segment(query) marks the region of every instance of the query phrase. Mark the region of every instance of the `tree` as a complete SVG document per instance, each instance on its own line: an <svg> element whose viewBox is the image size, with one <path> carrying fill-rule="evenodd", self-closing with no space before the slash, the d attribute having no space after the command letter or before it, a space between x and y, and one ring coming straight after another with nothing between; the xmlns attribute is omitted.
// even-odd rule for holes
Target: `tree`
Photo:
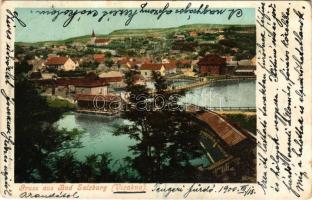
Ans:
<svg viewBox="0 0 312 200"><path fill-rule="evenodd" d="M123 118L128 119L131 123L121 126L115 131L114 135L128 135L131 139L136 140L136 144L128 148L135 157L127 159L128 166L139 174L138 179L141 182L177 182L198 181L198 170L194 167L190 160L197 159L202 156L201 149L199 142L199 134L200 127L195 123L189 123L195 120L186 112L177 110L172 111L166 107L162 110L155 110L138 109L138 102L136 98L130 98L132 106L122 114ZM136 95L141 95L147 92L144 86L140 86L133 84L133 79L138 73L134 71L130 71L125 74L125 81L127 85L127 91ZM171 95L166 92L167 84L165 79L158 73L154 71L153 76L157 93L162 93L166 98ZM155 96L148 96L145 102L148 108L153 104Z"/></svg>
<svg viewBox="0 0 312 200"><path fill-rule="evenodd" d="M26 60L25 58L23 61L22 59L22 61L15 64L15 73L18 74L25 74L33 68L33 65L29 65Z"/></svg>
<svg viewBox="0 0 312 200"><path fill-rule="evenodd" d="M162 94L164 93L168 86L168 85L165 78L159 73L161 72L156 71L152 71L152 80L154 81L154 85L157 91L157 93Z"/></svg>
<svg viewBox="0 0 312 200"><path fill-rule="evenodd" d="M45 97L40 95L40 88L26 78L27 66L19 66L21 70L16 70L15 79L15 171L14 182L38 182L42 183L49 182L104 182L117 180L115 174L107 168L111 160L109 154L92 155L86 158L86 161L79 161L75 158L73 153L69 149L80 147L80 137L82 132L75 129L69 131L64 129L60 130L54 124L61 116L67 110L56 106L51 106Z"/></svg>
<svg viewBox="0 0 312 200"><path fill-rule="evenodd" d="M104 153L96 155L94 154L85 157L85 161L80 161L75 158L72 152L65 152L64 155L57 157L53 165L55 173L55 178L56 182L84 182L82 183L89 182L94 182L98 183L109 182L117 182L123 179L118 175L119 174L112 171L109 167L112 161L110 153ZM117 170L122 171L121 168Z"/></svg>
<svg viewBox="0 0 312 200"><path fill-rule="evenodd" d="M232 48L237 46L236 42L234 40L224 39L225 40L221 40L220 39L219 44L229 47L231 47Z"/></svg>
<svg viewBox="0 0 312 200"><path fill-rule="evenodd" d="M48 160L53 153L65 149L79 146L79 138L80 132L77 130L68 131L64 130L59 130L53 125L60 117L64 111L58 108L49 107L46 97L40 96L39 91L23 74L19 74L16 78L15 91L15 160L15 182L32 182L49 181L53 180L52 173Z"/></svg>
<svg viewBox="0 0 312 200"><path fill-rule="evenodd" d="M152 71L152 80L153 80L156 91L156 96L154 96L154 102L156 107L157 105L157 108L164 109L169 100L169 95L165 92L168 87L168 84L165 78L159 73L161 72Z"/></svg>
<svg viewBox="0 0 312 200"><path fill-rule="evenodd" d="M112 59L105 59L104 64L105 62L105 67L106 65L109 69L110 68L112 67L114 63Z"/></svg>
<svg viewBox="0 0 312 200"><path fill-rule="evenodd" d="M191 162L191 160L198 159L203 155L199 142L199 132L200 128L194 123L189 123L194 120L187 113L183 112L151 111L145 114L145 118L143 121L141 115L127 119L131 119L132 124L121 126L115 133L115 135L127 135L131 138L137 141L137 143L129 148L129 149L135 157L127 161L133 169L139 173L139 180L143 182L194 182L201 180L201 178L196 175L199 173L196 167ZM129 118L130 113L128 113Z"/></svg>
<svg viewBox="0 0 312 200"><path fill-rule="evenodd" d="M128 56L132 57L138 55L136 54L138 53L133 50L127 50L126 53Z"/></svg>
<svg viewBox="0 0 312 200"><path fill-rule="evenodd" d="M61 56L65 56L68 55L68 52L62 51L58 52L57 51L57 55Z"/></svg>
<svg viewBox="0 0 312 200"><path fill-rule="evenodd" d="M85 62L80 65L80 68L85 69L90 69L94 70L97 69L97 68L99 64L99 62L93 62L89 61L91 62Z"/></svg>
<svg viewBox="0 0 312 200"><path fill-rule="evenodd" d="M130 95L130 102L136 106L141 106L141 105L137 103L143 102L150 97L149 96L148 90L145 85L142 85L134 84L135 80L136 77L140 76L140 73L136 71L131 70L127 72L126 71L125 76L126 90ZM138 109L138 107L136 107L133 109Z"/></svg>
<svg viewBox="0 0 312 200"><path fill-rule="evenodd" d="M112 57L112 53L109 51L107 51L104 53L106 58L111 58Z"/></svg>
<svg viewBox="0 0 312 200"><path fill-rule="evenodd" d="M25 52L23 48L19 45L15 45L15 50L14 48L15 55L21 54Z"/></svg>
<svg viewBox="0 0 312 200"><path fill-rule="evenodd" d="M186 41L191 42L193 42L195 40L194 37L190 36L186 36Z"/></svg>

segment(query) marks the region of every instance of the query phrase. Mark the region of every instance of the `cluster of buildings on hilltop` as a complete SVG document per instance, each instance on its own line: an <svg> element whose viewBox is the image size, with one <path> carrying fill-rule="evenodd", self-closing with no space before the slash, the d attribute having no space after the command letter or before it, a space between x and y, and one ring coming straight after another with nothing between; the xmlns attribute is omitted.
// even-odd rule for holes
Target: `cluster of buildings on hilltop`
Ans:
<svg viewBox="0 0 312 200"><path fill-rule="evenodd" d="M201 58L194 60L171 60L165 59L161 62L154 62L152 58L136 58L113 56L110 58L111 62L111 66L107 67L107 63L104 62L108 60L103 52L91 55L87 55L77 58L73 58L66 56L48 55L48 59L36 58L31 60L30 62L34 67L33 71L38 72L74 71L79 68L79 65L83 63L95 63L98 65L96 70L101 71L112 70L116 70L120 71L132 69L140 70L143 77L147 79L151 77L151 71L158 71L163 75L186 71L188 69L193 71L194 69L198 71L200 75L204 76L207 75L222 75L226 74L243 75L254 75L255 69L255 58L248 60L233 61L233 56L222 56L214 54L209 54ZM107 46L112 40L105 38L97 38L93 30L88 44L96 46ZM188 34L195 37L203 32L191 31ZM176 35L176 40L185 40L185 35ZM59 48L63 47L67 47L62 44ZM221 33L224 31L220 29L219 32Z"/></svg>
<svg viewBox="0 0 312 200"><path fill-rule="evenodd" d="M88 99L93 95L112 96L115 88L121 88L125 86L124 79L124 73L130 70L134 70L138 72L137 76L134 81L138 84L144 84L144 82L150 80L152 76L152 72L156 71L165 76L177 74L186 74L190 76L203 76L235 75L255 75L256 66L255 59L247 60L234 61L232 56L222 56L209 53L204 56L197 59L172 59L173 56L164 58L160 61L156 61L151 57L141 57L119 56L111 53L108 57L106 53L98 53L86 55L79 57L62 56L55 54L48 54L46 59L36 56L33 59L27 60L28 64L33 65L33 69L30 75L30 79L43 83L48 83L53 88L50 92L58 96L69 97L74 98L73 94L84 95L88 95ZM98 38L93 31L89 41L85 45L98 46L106 46L110 44L111 40L106 38ZM175 35L177 41L185 41L185 35ZM57 47L52 47L62 52L67 48L64 44ZM199 33L195 31L190 31L189 36L196 37ZM89 71L93 73L95 77L91 78L88 75ZM90 64L97 66L92 69L87 69ZM107 61L110 61L110 66L108 66ZM83 73L73 73L85 71ZM86 96L82 99L87 100ZM76 98L79 101L80 97Z"/></svg>

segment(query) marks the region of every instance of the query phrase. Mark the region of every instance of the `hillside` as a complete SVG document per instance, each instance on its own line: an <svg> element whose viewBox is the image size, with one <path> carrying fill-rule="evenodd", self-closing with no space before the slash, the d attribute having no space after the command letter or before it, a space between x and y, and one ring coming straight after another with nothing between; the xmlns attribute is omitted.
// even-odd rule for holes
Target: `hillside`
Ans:
<svg viewBox="0 0 312 200"><path fill-rule="evenodd" d="M255 25L230 25L210 24L191 24L189 25L185 25L177 27L163 28L140 29L126 29L116 30L108 34L109 35L98 34L97 37L100 37L114 39L123 39L121 38L132 36L132 37L137 36L162 36L166 34L183 31L197 30L216 29L222 29L230 27L233 27L238 28L243 30L246 29L254 29L255 31ZM24 45L31 44L37 46L35 45L50 44L64 44L68 42L85 42L89 40L90 39L90 35L83 35L85 36L81 36L65 39L66 40L50 41L43 41L34 43L16 42L17 45Z"/></svg>
<svg viewBox="0 0 312 200"><path fill-rule="evenodd" d="M182 31L198 30L209 29L222 29L230 27L248 28L255 28L255 25L229 25L209 24L192 24L190 25L185 25L177 27L166 28L148 29L126 29L118 30L114 31L109 34L111 37L121 35L140 35L145 34L143 35L150 34L165 34L173 32Z"/></svg>

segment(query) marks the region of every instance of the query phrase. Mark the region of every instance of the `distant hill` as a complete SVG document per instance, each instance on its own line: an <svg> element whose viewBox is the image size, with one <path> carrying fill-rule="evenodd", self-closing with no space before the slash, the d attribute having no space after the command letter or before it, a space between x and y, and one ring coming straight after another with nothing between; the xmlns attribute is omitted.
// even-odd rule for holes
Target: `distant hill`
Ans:
<svg viewBox="0 0 312 200"><path fill-rule="evenodd" d="M209 24L193 24L189 25L185 25L177 27L165 28L145 29L128 29L116 30L110 33L108 37L115 38L121 37L138 36L159 36L170 33L174 32L183 31L199 30L214 29L222 29L230 27L238 27L243 29L247 29L254 28L255 30L255 25L229 25Z"/></svg>
<svg viewBox="0 0 312 200"><path fill-rule="evenodd" d="M114 39L121 39L125 37L134 36L162 36L166 34L171 33L182 31L198 30L217 29L222 29L230 27L234 27L243 29L254 29L255 31L255 25L233 25L211 24L191 24L189 25L185 25L177 27L163 28L138 29L126 29L116 30L106 35L102 34L97 34L97 37L100 37ZM90 37L90 35L83 35L85 36L81 36L65 39L66 40L50 41L43 41L34 43L16 42L16 44L25 45L29 44L36 45L41 45L46 43L55 44L63 44L69 42L85 42L89 41Z"/></svg>

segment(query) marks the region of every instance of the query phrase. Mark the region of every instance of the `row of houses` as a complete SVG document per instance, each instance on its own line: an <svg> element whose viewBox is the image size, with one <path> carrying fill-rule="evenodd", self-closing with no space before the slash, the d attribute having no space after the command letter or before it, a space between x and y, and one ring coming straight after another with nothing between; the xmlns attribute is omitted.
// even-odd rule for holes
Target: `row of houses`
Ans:
<svg viewBox="0 0 312 200"><path fill-rule="evenodd" d="M172 74L181 71L184 69L189 69L193 70L193 66L202 76L209 75L222 75L232 73L230 74L245 75L254 75L255 69L255 59L249 60L233 61L233 56L221 56L214 54L208 54L197 60L175 60L163 59L162 62L155 62L150 58L135 58L110 56L108 59L112 62L112 66L107 67L105 63L107 59L104 54L97 54L85 56L81 58L72 58L65 56L50 55L46 60L38 59L33 59L30 63L34 65L34 71L48 72L65 71L74 71L79 67L79 63L97 63L98 65L97 70L101 71L108 70L117 70L122 71L131 69L140 70L142 76L147 79L151 78L152 71L157 71L164 75ZM97 38L93 30L89 44L97 45L107 45L111 42L104 38ZM191 30L190 35L196 35L196 32L192 31ZM181 35L180 40L183 35Z"/></svg>
<svg viewBox="0 0 312 200"><path fill-rule="evenodd" d="M188 69L198 68L198 72L203 76L208 75L222 75L227 74L248 75L254 75L256 68L256 58L248 60L233 61L233 56L221 56L214 54L208 54L198 60L177 60L163 59L162 62L154 63L150 58L138 58L140 59L125 57L114 57L111 59L113 63L109 70L114 70L123 71L131 69L139 70L144 77L148 79L151 78L152 71L157 71L164 75L176 73ZM74 71L79 68L79 64L82 60L82 59L58 56L50 56L45 61L38 59L33 59L28 63L34 65L33 71L49 72L64 71ZM104 64L105 58L105 54L95 54L89 59L84 59L84 62L95 62L99 63L98 69L106 69ZM100 68L101 64L104 67Z"/></svg>
<svg viewBox="0 0 312 200"><path fill-rule="evenodd" d="M212 75L225 75L229 74L254 76L256 69L256 58L250 59L252 60L247 60L233 61L233 57L226 56L222 57L218 55L214 54L208 54L198 60L193 61L189 60L175 60L163 59L161 63L157 63L147 62L141 63L133 61L134 62L128 62L128 68L134 68L134 65L130 63L135 63L136 67L140 71L142 76L147 79L150 79L152 75L152 71L158 71L162 75L167 75L176 73L182 71L183 73L183 69L189 70L197 67L199 73L201 76Z"/></svg>
<svg viewBox="0 0 312 200"><path fill-rule="evenodd" d="M200 74L204 76L207 75L225 75L229 74L242 75L251 75L251 76L255 75L256 67L256 60L255 56L254 58L250 60L246 60L234 61L230 58L225 56L226 57L221 57L221 56L214 54L207 54L207 55L200 59L197 64Z"/></svg>
<svg viewBox="0 0 312 200"><path fill-rule="evenodd" d="M215 30L213 31L209 30L211 31L190 31L186 34L189 36L193 37L197 37L198 35L202 35L214 33L220 33L220 35L215 39L220 40L226 39L224 38L226 37L222 34L223 32L224 31L219 31ZM175 37L176 40L182 41L186 40L185 34L176 34Z"/></svg>
<svg viewBox="0 0 312 200"><path fill-rule="evenodd" d="M104 104L100 107L109 109L109 104L112 102L120 102L120 93L115 93L110 91L111 87L115 85L120 85L124 86L123 80L123 76L117 72L113 73L112 72L104 73L97 75L92 72L84 76L80 77L58 77L54 79L33 79L34 82L40 85L45 90L44 95L50 95L68 99L75 102L77 107L77 111L82 111L80 112L88 111L101 112L98 107L95 107L95 103ZM108 112L107 110L104 112Z"/></svg>
<svg viewBox="0 0 312 200"><path fill-rule="evenodd" d="M233 61L232 57L226 56L222 57L215 54L207 54L207 55L198 60L194 62L190 60L175 60L163 59L162 62L156 63L152 62L152 60L147 58L141 59L136 59L125 57L118 58L113 60L114 66L108 71L112 71L111 76L116 70L120 74L125 71L130 70L138 70L145 79L150 79L152 76L152 71L156 71L163 75L168 75L177 73L182 71L186 69L188 70L193 69L194 66L197 67L199 74L203 76L210 75L224 75L228 74L245 75L254 75L256 69L255 58L248 60ZM46 72L69 71L75 71L79 66L79 61L78 61L69 57L53 56L47 58L45 62L39 62L32 61L32 64L37 64L34 71ZM103 63L105 59L104 54L94 54L93 57L93 61L96 62Z"/></svg>

